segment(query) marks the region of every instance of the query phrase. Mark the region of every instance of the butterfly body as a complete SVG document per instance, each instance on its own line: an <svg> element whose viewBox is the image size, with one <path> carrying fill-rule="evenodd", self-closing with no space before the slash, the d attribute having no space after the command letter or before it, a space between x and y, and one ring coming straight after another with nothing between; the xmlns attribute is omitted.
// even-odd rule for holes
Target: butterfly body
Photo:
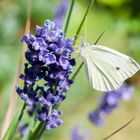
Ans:
<svg viewBox="0 0 140 140"><path fill-rule="evenodd" d="M83 58L86 70L87 76L94 89L104 92L114 90L118 88L122 85L124 81L133 75L140 69L140 65L132 58L126 55L112 49L99 45L91 45L84 43L82 43L82 45L80 49L80 54L82 57Z"/></svg>

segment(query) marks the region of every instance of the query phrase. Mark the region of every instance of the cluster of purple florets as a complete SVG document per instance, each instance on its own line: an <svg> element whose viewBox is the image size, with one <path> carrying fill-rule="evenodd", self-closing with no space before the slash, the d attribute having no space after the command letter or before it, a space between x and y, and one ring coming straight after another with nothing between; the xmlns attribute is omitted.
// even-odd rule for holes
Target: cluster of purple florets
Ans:
<svg viewBox="0 0 140 140"><path fill-rule="evenodd" d="M19 95L30 109L29 112L31 116L34 112L38 120L42 122L42 121L46 122L46 129L54 128L62 124L62 120L60 119L61 111L57 111L57 107L66 97L66 92L69 88L73 81L68 77L72 72L72 68L75 64L75 59L70 58L73 51L73 44L74 40L65 38L62 30L55 26L55 23L47 19L44 23L44 27L36 26L36 35L28 34L22 38L22 42L26 43L29 49L25 53L25 55L27 62L25 65L24 74L20 74L20 78L24 81L23 88L17 87L17 92Z"/></svg>
<svg viewBox="0 0 140 140"><path fill-rule="evenodd" d="M96 109L96 110L89 113L89 117L90 121L96 125L97 126L102 126L104 121L104 117L108 115L114 111L118 106L121 100L129 100L131 97L134 90L134 87L130 85L124 84L120 87L120 88L114 91L104 93L103 97L101 98L99 106Z"/></svg>

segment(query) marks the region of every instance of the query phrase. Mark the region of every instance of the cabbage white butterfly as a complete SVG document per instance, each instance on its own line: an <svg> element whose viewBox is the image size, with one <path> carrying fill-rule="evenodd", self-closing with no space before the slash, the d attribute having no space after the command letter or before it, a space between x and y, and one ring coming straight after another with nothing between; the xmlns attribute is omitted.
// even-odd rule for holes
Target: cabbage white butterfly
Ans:
<svg viewBox="0 0 140 140"><path fill-rule="evenodd" d="M135 60L128 56L112 49L99 45L90 45L83 42L80 49L80 54L82 57L84 61L84 66L85 64L87 76L94 89L104 92L114 90L121 86L124 81L136 73L140 68L140 66Z"/></svg>

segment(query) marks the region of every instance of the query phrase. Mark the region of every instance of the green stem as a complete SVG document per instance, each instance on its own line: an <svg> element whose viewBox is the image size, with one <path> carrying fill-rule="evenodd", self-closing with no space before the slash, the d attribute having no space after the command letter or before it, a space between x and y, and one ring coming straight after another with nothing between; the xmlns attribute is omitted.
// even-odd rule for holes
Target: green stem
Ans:
<svg viewBox="0 0 140 140"><path fill-rule="evenodd" d="M47 122L44 122L40 123L36 129L30 137L29 140L39 140L41 137L45 129L46 123Z"/></svg>
<svg viewBox="0 0 140 140"><path fill-rule="evenodd" d="M26 107L26 106L25 102L24 104L19 115L18 120L16 124L14 132L12 136L11 135L11 140L14 138L16 131L22 118Z"/></svg>
<svg viewBox="0 0 140 140"><path fill-rule="evenodd" d="M75 78L81 69L84 63L85 62L82 62L72 77L72 80L75 80Z"/></svg>
<svg viewBox="0 0 140 140"><path fill-rule="evenodd" d="M26 107L26 103L25 102L22 108L21 112L19 116L17 124L19 124L19 122L20 122L22 118Z"/></svg>
<svg viewBox="0 0 140 140"><path fill-rule="evenodd" d="M66 17L66 20L64 25L63 30L65 32L65 36L66 35L68 28L71 16L73 9L75 1L76 0L71 0L70 8L69 9L68 13Z"/></svg>
<svg viewBox="0 0 140 140"><path fill-rule="evenodd" d="M83 26L83 25L88 13L92 6L94 2L94 0L91 0L90 4L89 5L83 18L78 29L77 30L75 37L75 40L74 45L75 45L77 38L78 37Z"/></svg>
<svg viewBox="0 0 140 140"><path fill-rule="evenodd" d="M45 123L41 124L40 134L39 132L38 136L38 139L36 140L39 140L41 137L44 131L45 131L46 123Z"/></svg>

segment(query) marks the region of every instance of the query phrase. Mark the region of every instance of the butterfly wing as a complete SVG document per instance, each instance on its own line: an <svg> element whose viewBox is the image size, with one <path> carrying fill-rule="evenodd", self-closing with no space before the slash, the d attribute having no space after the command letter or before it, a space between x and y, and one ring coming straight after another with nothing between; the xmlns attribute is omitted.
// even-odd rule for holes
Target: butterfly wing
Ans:
<svg viewBox="0 0 140 140"><path fill-rule="evenodd" d="M96 90L103 91L110 91L116 89L121 86L124 81L136 73L140 68L140 66L135 60L128 56L116 51L106 47L98 45L88 46L89 45L86 46L81 48L80 53L84 60L85 65L88 78L92 85Z"/></svg>

